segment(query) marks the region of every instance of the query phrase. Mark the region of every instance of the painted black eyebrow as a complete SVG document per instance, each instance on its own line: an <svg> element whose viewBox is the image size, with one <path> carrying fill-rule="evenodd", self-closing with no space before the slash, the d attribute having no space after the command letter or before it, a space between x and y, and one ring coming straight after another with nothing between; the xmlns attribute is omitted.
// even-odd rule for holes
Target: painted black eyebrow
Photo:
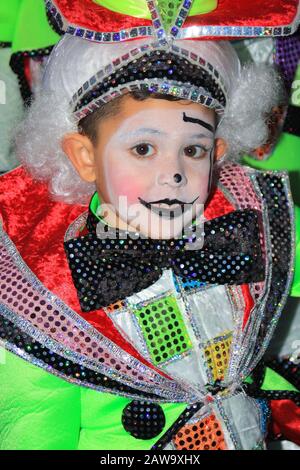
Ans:
<svg viewBox="0 0 300 470"><path fill-rule="evenodd" d="M187 122L196 123L204 127L208 130L212 132L213 133L215 132L215 128L213 126L206 122L201 120L201 119L191 117L187 116L185 112L183 112L183 121Z"/></svg>

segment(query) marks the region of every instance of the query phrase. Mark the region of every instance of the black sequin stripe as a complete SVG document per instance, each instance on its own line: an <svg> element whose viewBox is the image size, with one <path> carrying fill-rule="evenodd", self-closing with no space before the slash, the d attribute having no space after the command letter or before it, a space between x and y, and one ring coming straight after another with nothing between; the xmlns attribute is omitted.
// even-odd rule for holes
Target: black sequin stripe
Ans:
<svg viewBox="0 0 300 470"><path fill-rule="evenodd" d="M54 31L56 33L61 36L64 35L63 24L62 20L58 17L59 16L55 17L50 13L52 12L48 10L46 11L47 17L47 19L49 24Z"/></svg>
<svg viewBox="0 0 300 470"><path fill-rule="evenodd" d="M198 87L202 87L209 92L211 96L217 100L224 106L226 105L226 99L224 94L214 77L201 67L188 61L188 60L170 52L166 52L158 50L146 53L141 57L132 61L119 69L108 77L95 84L92 90L85 93L75 107L74 111L77 111L113 88L138 80L151 79L156 78L172 80L192 85ZM83 87L78 93L84 93Z"/></svg>
<svg viewBox="0 0 300 470"><path fill-rule="evenodd" d="M32 94L29 83L28 83L25 72L25 61L27 58L42 57L50 55L51 52L54 46L50 46L48 47L31 51L24 51L15 53L11 55L10 65L12 69L16 74L18 78L20 89L21 95L25 103L29 104Z"/></svg>
<svg viewBox="0 0 300 470"><path fill-rule="evenodd" d="M277 390L261 390L253 391L247 389L246 392L248 395L254 398L262 398L270 400L290 400L294 402L297 406L300 406L300 392L295 391Z"/></svg>
<svg viewBox="0 0 300 470"><path fill-rule="evenodd" d="M263 360L261 360L257 365L255 369L253 370L252 374L253 384L253 388L254 386L256 390L262 389L261 388L263 384L266 372L266 368L265 364Z"/></svg>
<svg viewBox="0 0 300 470"><path fill-rule="evenodd" d="M272 320L278 309L286 290L291 264L292 236L292 224L289 210L290 206L285 190L285 186L281 175L265 173L258 175L257 179L265 201L267 206L270 229L270 236L272 259L272 273L270 289L262 321L258 333L256 345L256 350L260 350L265 338Z"/></svg>
<svg viewBox="0 0 300 470"><path fill-rule="evenodd" d="M10 42L0 42L0 49L4 48L8 48L12 46L12 43Z"/></svg>
<svg viewBox="0 0 300 470"><path fill-rule="evenodd" d="M184 410L173 424L157 442L153 446L150 450L162 450L176 435L180 430L196 413L198 411L202 408L203 404L202 401L194 404L187 406L185 410Z"/></svg>
<svg viewBox="0 0 300 470"><path fill-rule="evenodd" d="M300 406L300 392L296 391L282 390L265 390L261 389L266 373L266 369L267 365L262 361L261 361L256 368L253 373L253 383L251 384L247 383L243 385L246 393L253 398L263 398L269 400L291 400L298 406Z"/></svg>
<svg viewBox="0 0 300 470"><path fill-rule="evenodd" d="M0 315L0 339L4 340L30 355L34 364L34 358L42 362L45 368L50 366L53 370L53 373L58 372L66 377L67 381L73 378L81 381L82 385L102 387L114 393L125 394L145 398L156 399L161 398L154 394L142 391L136 389L121 383L93 370L87 368L61 356L31 337L12 322Z"/></svg>
<svg viewBox="0 0 300 470"><path fill-rule="evenodd" d="M300 391L300 363L296 363L292 362L289 358L284 358L274 357L274 358L266 360L266 365L283 377L295 387Z"/></svg>
<svg viewBox="0 0 300 470"><path fill-rule="evenodd" d="M300 136L300 108L299 106L289 105L286 117L283 128L283 132L284 132L298 136Z"/></svg>

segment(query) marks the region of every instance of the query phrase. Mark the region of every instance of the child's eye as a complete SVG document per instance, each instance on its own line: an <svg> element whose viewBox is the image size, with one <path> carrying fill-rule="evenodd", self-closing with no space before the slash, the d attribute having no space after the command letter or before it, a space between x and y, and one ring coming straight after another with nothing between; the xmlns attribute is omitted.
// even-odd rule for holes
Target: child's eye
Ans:
<svg viewBox="0 0 300 470"><path fill-rule="evenodd" d="M146 156L150 156L154 153L154 149L152 145L146 143L142 143L135 146L131 149L136 156L140 157Z"/></svg>
<svg viewBox="0 0 300 470"><path fill-rule="evenodd" d="M195 158L199 158L204 157L204 156L208 149L207 149L204 147L197 145L191 145L184 148L184 154L189 157Z"/></svg>

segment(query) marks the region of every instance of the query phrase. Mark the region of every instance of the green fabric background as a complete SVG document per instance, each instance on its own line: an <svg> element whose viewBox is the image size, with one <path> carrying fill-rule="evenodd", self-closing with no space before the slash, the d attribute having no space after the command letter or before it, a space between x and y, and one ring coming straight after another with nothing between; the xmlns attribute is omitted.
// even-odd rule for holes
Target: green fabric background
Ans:
<svg viewBox="0 0 300 470"><path fill-rule="evenodd" d="M149 440L136 439L124 430L121 420L123 408L133 400L109 393L97 391L73 384L44 370L37 366L30 363L8 351L4 351L0 365L0 382L1 386L0 401L0 450L72 450L76 449L87 450L136 450L140 449L149 450L159 437ZM187 405L180 403L161 404L166 417L166 427L170 427Z"/></svg>

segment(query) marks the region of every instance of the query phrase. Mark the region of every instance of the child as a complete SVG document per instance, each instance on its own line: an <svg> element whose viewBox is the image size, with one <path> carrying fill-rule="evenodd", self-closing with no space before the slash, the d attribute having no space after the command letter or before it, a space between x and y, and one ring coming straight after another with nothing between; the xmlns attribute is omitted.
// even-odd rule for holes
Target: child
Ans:
<svg viewBox="0 0 300 470"><path fill-rule="evenodd" d="M0 178L3 227L1 238L1 336L6 348L4 364L0 368L0 379L3 386L0 401L1 449L150 449L265 449L267 401L250 397L259 395L260 381L251 385L244 383L261 358L269 342L291 284L293 264L293 227L292 206L286 174L254 171L233 161L240 153L260 146L267 138L267 115L282 102L280 79L270 67L241 67L233 48L226 42L194 41L150 41L143 39L117 44L98 45L66 34L50 56L42 87L18 135L19 153L31 176L21 167ZM34 178L49 182L50 196L44 182L37 183ZM16 411L13 417L8 412L11 406ZM201 213L204 205L204 229ZM88 212L85 205L90 198Z"/></svg>

